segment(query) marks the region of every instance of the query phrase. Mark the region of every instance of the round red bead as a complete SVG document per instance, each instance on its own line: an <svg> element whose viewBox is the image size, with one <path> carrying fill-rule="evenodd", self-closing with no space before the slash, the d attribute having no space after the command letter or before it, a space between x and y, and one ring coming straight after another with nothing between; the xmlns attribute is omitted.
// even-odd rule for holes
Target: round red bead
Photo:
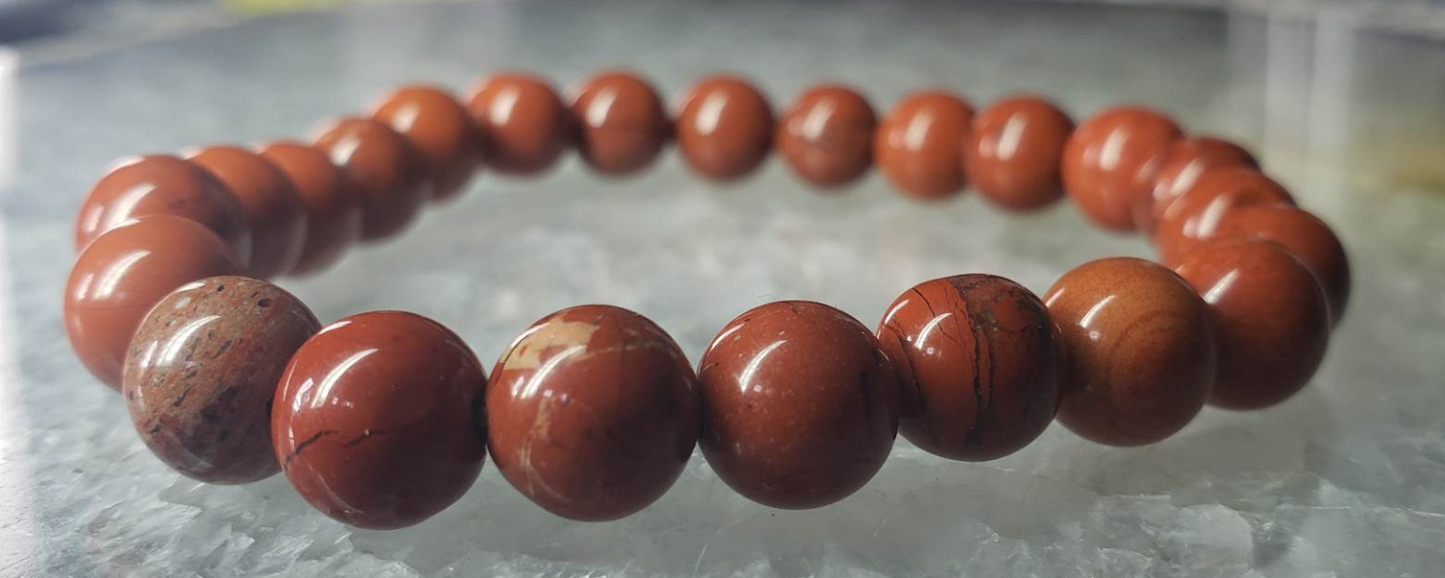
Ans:
<svg viewBox="0 0 1445 578"><path fill-rule="evenodd" d="M1032 292L1005 278L976 274L937 279L920 284L897 297L876 331L880 342L892 362L902 402L901 434L924 450L950 459L977 461L1000 458L1018 450L1040 435L1054 418L1065 373L1060 335L1044 304Z"/></svg>
<svg viewBox="0 0 1445 578"><path fill-rule="evenodd" d="M723 481L745 497L768 506L791 509L815 508L843 499L862 487L883 466L898 430L898 408L892 367L873 334L849 315L823 304L801 301L785 301L763 305L746 312L728 324L709 346L700 363L703 409L701 446L704 457Z"/></svg>

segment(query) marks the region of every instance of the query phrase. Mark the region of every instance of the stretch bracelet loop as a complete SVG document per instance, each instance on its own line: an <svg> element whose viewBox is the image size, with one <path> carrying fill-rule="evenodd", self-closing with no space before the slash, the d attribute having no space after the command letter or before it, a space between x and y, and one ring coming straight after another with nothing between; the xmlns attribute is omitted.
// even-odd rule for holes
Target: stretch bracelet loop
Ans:
<svg viewBox="0 0 1445 578"><path fill-rule="evenodd" d="M254 148L221 145L121 160L100 179L80 209L76 229L77 258L67 284L64 317L74 352L97 379L122 392L139 436L161 461L191 478L218 484L243 484L282 472L307 502L330 517L361 528L390 529L419 523L462 497L489 456L512 486L552 514L578 520L611 521L642 510L670 489L697 448L723 482L751 500L780 509L816 508L842 500L866 484L884 464L899 433L924 450L952 460L989 461L1023 449L1056 419L1081 437L1106 445L1133 446L1158 442L1181 430L1207 404L1230 409L1263 409L1286 400L1312 379L1349 298L1350 276L1346 252L1328 226L1305 210L1238 144L1190 134L1161 112L1133 106L1104 110L1077 126L1055 104L1034 95L1010 96L978 112L956 95L933 89L910 94L880 119L860 93L836 83L807 89L778 119L761 91L735 75L704 78L685 95L674 119L651 84L633 73L609 71L581 82L569 104L536 76L510 72L483 79L464 103L438 87L411 85L384 96L369 114L324 122L309 143L277 140ZM807 301L762 303L724 326L694 366L665 330L637 313L609 305L579 305L550 314L519 334L488 374L463 339L436 321L400 310L363 312L323 326L302 302L267 279L321 272L358 244L382 241L409 228L421 210L456 198L479 169L514 175L542 175L571 148L598 174L616 178L647 170L670 141L698 177L725 183L750 175L775 149L800 179L825 192L854 183L876 165L898 192L924 202L950 198L969 186L1004 211L1033 211L1068 196L1086 217L1110 231L1147 233L1160 251L1160 263L1121 257L1093 260L1066 273L1041 297L1005 277L970 273L922 282L897 296L874 330L829 305Z"/></svg>

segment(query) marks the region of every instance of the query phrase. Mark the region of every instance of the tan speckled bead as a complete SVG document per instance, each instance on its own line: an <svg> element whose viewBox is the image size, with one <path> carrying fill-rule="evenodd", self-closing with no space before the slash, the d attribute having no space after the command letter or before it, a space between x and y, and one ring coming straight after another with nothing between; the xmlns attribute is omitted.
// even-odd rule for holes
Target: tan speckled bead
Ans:
<svg viewBox="0 0 1445 578"><path fill-rule="evenodd" d="M151 308L173 290L192 281L220 275L237 275L243 272L229 246L207 228L191 220L167 215L143 218L111 229L88 244L76 259L65 288L64 320L72 348L88 370L108 386L117 390L121 388L124 358L136 329Z"/></svg>
<svg viewBox="0 0 1445 578"><path fill-rule="evenodd" d="M938 91L920 91L910 95L900 102L883 118L874 139L874 158L879 168L898 192L912 198L930 200L950 197L961 191L965 184L964 166L962 153L974 112L967 102L949 93Z"/></svg>
<svg viewBox="0 0 1445 578"><path fill-rule="evenodd" d="M1051 314L1060 327L1069 357L1069 382L1056 419L1082 437L1106 445L1135 446L1160 441L1182 429L1200 410L1215 378L1216 354L1208 307L1194 289L1169 269L1141 259L1119 257L1096 260L1080 266L1063 275L1044 297Z"/></svg>
<svg viewBox="0 0 1445 578"><path fill-rule="evenodd" d="M733 181L749 174L759 167L770 152L774 131L773 113L766 99L753 85L741 78L730 76L713 76L702 79L687 92L680 108L675 126L678 148L691 169L704 178L719 182Z"/></svg>
<svg viewBox="0 0 1445 578"><path fill-rule="evenodd" d="M1060 165L1064 146L1074 127L1070 118L1051 102L1032 96L1017 96L1002 100L986 108L973 118L970 132L964 148L964 164L969 181L985 199L1000 207L1015 211L1030 211L1049 205L1064 196Z"/></svg>
<svg viewBox="0 0 1445 578"><path fill-rule="evenodd" d="M209 483L236 484L265 479L280 470L270 440L270 404L287 363L300 345L320 328L318 322L304 304L277 286L250 277L218 276L183 285L156 304L137 329L126 358L123 391L137 433L159 459L186 476Z"/></svg>
<svg viewBox="0 0 1445 578"><path fill-rule="evenodd" d="M490 76L481 81L473 91L467 103L468 110L486 140L488 165L497 172L510 175L538 175L554 166L570 143L573 130L570 112L549 83L535 76L516 73L504 73Z"/></svg>
<svg viewBox="0 0 1445 578"><path fill-rule="evenodd" d="M611 176L635 174L651 165L671 136L672 126L667 112L655 89L646 80L635 74L617 71L599 74L589 78L579 86L570 108L577 128L577 148L584 161L599 173Z"/></svg>
<svg viewBox="0 0 1445 578"><path fill-rule="evenodd" d="M450 92L439 87L424 85L412 85L400 88L384 96L373 109L373 118L390 126L409 140L425 159L430 173L432 200L444 200L454 197L462 191L480 164L484 150L481 132L475 126L466 108L462 106Z"/></svg>
<svg viewBox="0 0 1445 578"><path fill-rule="evenodd" d="M775 146L779 154L801 178L811 184L824 189L838 187L853 182L866 173L872 164L872 141L877 122L876 115L866 100L853 89L837 85L821 85L809 89L798 97L780 119Z"/></svg>
<svg viewBox="0 0 1445 578"><path fill-rule="evenodd" d="M1330 314L1322 287L1306 266L1274 242L1244 237L1223 237L1201 241L1186 253L1176 272L1199 292L1209 306L1218 353L1218 373L1208 400L1211 405L1234 409L1256 409L1280 403L1304 387L1322 362L1330 335Z"/></svg>
<svg viewBox="0 0 1445 578"><path fill-rule="evenodd" d="M1079 125L1068 140L1062 158L1062 174L1066 193L1084 215L1097 224L1109 230L1124 232L1134 230L1133 207L1137 198L1150 194L1163 157L1169 146L1182 135L1181 129L1170 118L1156 111L1137 107L1120 107L1103 111Z"/></svg>

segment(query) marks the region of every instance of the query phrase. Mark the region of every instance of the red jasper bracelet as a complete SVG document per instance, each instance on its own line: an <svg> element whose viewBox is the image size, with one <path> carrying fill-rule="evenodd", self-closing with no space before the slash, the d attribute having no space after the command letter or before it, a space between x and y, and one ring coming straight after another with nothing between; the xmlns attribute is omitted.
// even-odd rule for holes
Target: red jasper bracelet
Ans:
<svg viewBox="0 0 1445 578"><path fill-rule="evenodd" d="M1312 378L1349 296L1348 261L1335 234L1265 175L1249 152L1222 140L1190 136L1158 112L1137 108L1108 109L1078 126L1046 100L1026 95L1002 100L975 116L967 102L938 90L915 93L879 121L864 98L845 86L823 86L806 91L776 122L766 98L738 77L709 77L691 89L673 121L653 87L633 74L612 72L585 81L568 107L545 82L526 75L500 74L481 83L465 105L435 87L407 87L385 97L368 118L342 118L325 126L310 145L280 141L252 149L224 146L124 160L99 181L81 208L64 311L69 338L81 361L104 383L123 392L138 434L162 461L191 478L223 485L256 481L282 470L306 501L333 518L364 528L396 528L420 522L457 500L475 480L488 453L511 485L549 512L577 520L612 520L642 510L672 486L697 445L720 479L749 499L778 508L820 507L852 494L879 471L899 432L924 450L954 460L994 460L1028 445L1056 418L1085 439L1123 447L1157 442L1182 429L1206 403L1235 410L1267 407L1288 398ZM1042 299L1008 279L973 273L924 282L898 296L874 332L838 309L807 301L776 301L745 312L720 331L694 369L666 331L636 313L603 304L567 308L537 321L507 348L489 377L463 340L437 322L399 310L361 313L322 327L303 303L263 278L320 272L358 241L377 241L404 231L424 205L459 195L478 167L524 176L548 170L570 146L597 172L616 177L646 169L674 137L688 166L707 179L724 182L749 174L775 148L802 179L824 189L852 183L876 163L899 192L924 200L953 196L967 184L1008 211L1036 210L1068 194L1088 218L1111 230L1152 233L1165 266L1133 258L1098 259L1064 274Z"/></svg>

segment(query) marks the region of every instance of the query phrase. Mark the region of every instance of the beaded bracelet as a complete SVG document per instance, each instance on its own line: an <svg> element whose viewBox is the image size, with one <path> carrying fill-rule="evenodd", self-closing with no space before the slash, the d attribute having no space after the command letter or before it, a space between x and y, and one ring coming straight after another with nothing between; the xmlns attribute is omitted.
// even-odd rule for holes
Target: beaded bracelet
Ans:
<svg viewBox="0 0 1445 578"><path fill-rule="evenodd" d="M1077 127L1056 106L1033 96L1008 97L976 115L965 101L937 90L914 93L879 122L864 97L843 86L820 86L805 92L777 123L764 96L741 78L712 76L691 89L674 122L651 85L631 73L612 72L586 80L568 107L545 82L522 74L495 75L478 86L465 106L441 89L414 85L387 95L368 118L343 118L323 127L311 145L277 141L252 150L227 145L124 160L98 182L81 209L75 236L80 253L68 282L64 314L71 343L86 368L125 397L137 432L159 459L189 477L221 485L256 481L281 471L310 504L337 520L364 528L396 528L420 522L456 501L476 479L488 452L509 483L543 508L567 519L619 519L650 505L674 483L697 445L721 480L749 499L777 508L813 508L841 500L878 472L899 432L924 450L954 460L990 460L1012 453L1037 438L1054 418L1087 440L1123 447L1157 442L1180 430L1206 403L1232 409L1262 408L1284 401L1312 378L1349 296L1349 266L1340 242L1235 144L1187 136L1167 116L1143 108L1111 108ZM690 169L712 181L730 181L754 171L774 147L802 179L824 190L854 182L876 163L899 192L921 199L949 198L969 183L991 202L1015 212L1038 209L1067 194L1089 218L1109 230L1151 233L1166 266L1131 258L1098 259L1068 272L1041 298L1008 279L976 273L932 280L908 289L888 308L875 333L838 309L805 300L768 303L737 316L710 343L696 370L667 332L637 313L606 305L580 305L545 316L516 338L488 376L463 340L437 322L403 311L364 312L322 327L303 303L263 278L322 271L354 243L380 240L403 231L425 203L455 197L479 167L521 176L545 172L571 146L598 173L619 177L646 169L674 137Z"/></svg>

